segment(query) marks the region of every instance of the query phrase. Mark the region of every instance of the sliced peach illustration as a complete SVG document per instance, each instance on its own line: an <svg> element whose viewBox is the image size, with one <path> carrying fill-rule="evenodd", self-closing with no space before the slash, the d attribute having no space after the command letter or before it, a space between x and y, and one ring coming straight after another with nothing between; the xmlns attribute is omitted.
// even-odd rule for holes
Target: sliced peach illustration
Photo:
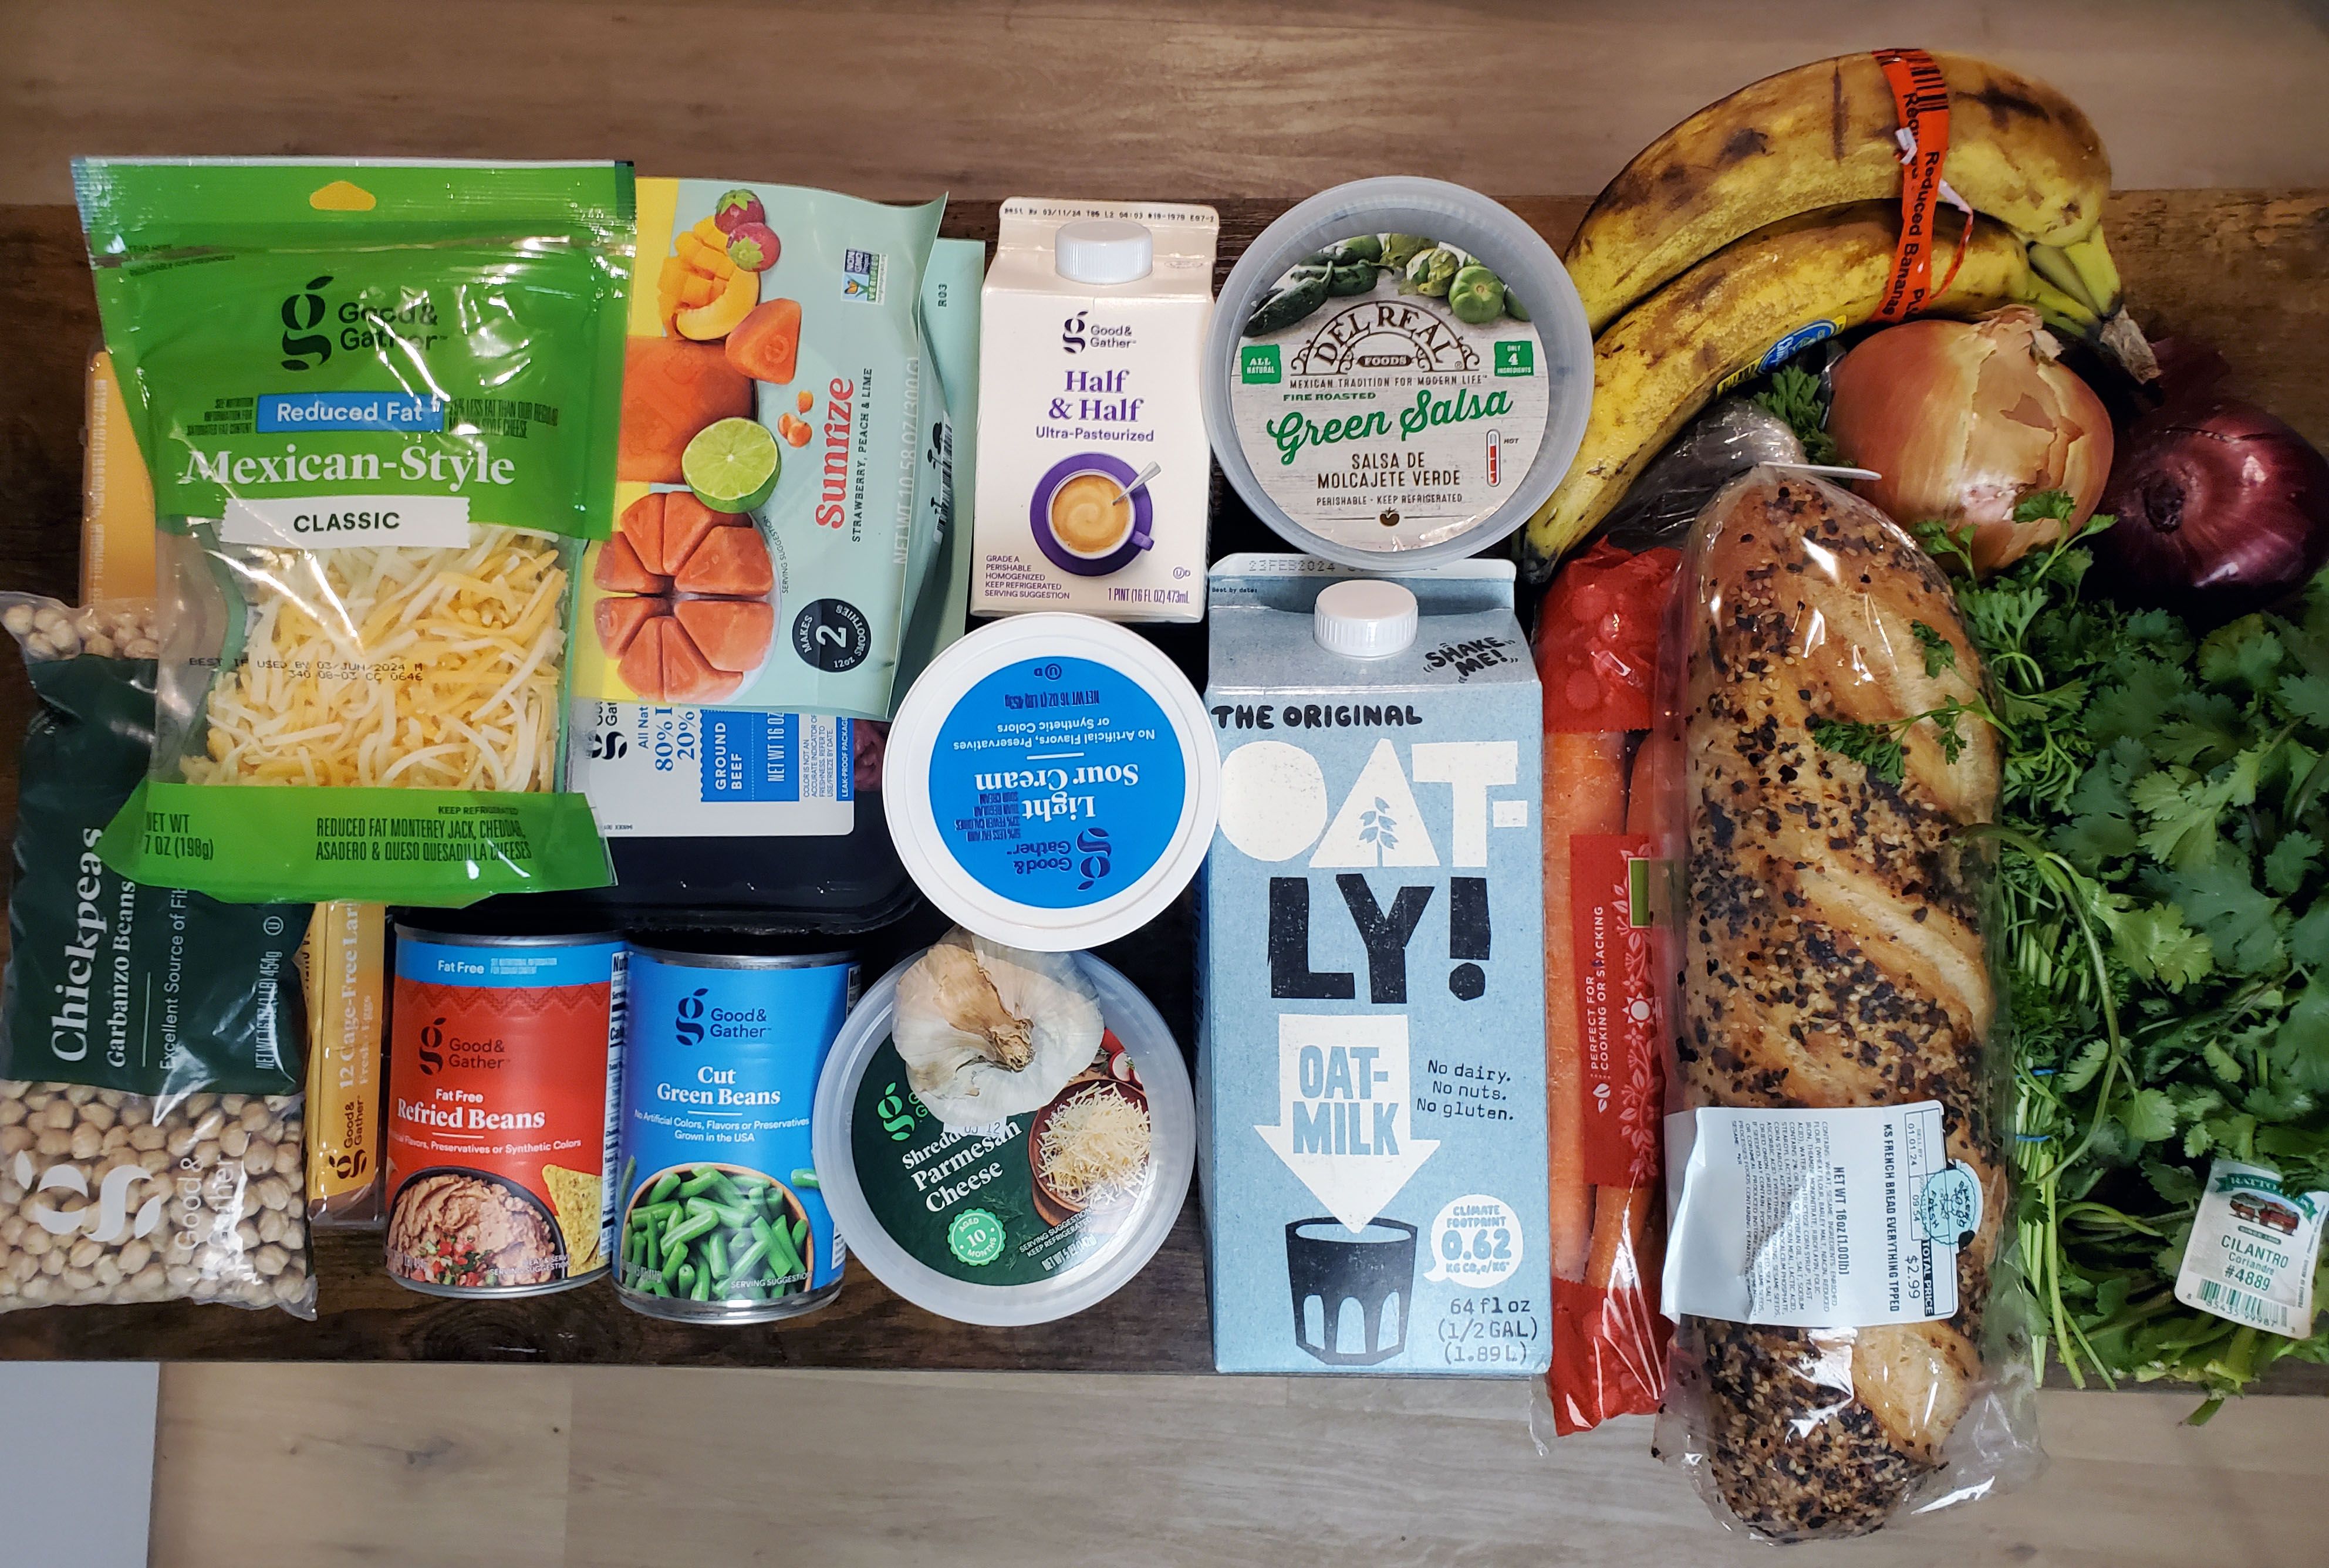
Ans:
<svg viewBox="0 0 2329 1568"><path fill-rule="evenodd" d="M682 336L695 341L714 341L724 337L741 323L759 301L759 274L734 270L726 277L724 285L709 303L679 310L673 324Z"/></svg>

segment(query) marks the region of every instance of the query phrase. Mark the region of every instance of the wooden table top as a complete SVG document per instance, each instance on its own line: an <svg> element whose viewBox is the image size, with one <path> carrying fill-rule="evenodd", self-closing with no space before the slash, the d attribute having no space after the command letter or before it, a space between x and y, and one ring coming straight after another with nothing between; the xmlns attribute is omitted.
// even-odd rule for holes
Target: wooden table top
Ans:
<svg viewBox="0 0 2329 1568"><path fill-rule="evenodd" d="M1108 1300L1060 1323L1009 1330L950 1323L902 1302L857 1266L834 1304L793 1323L712 1329L649 1319L619 1305L608 1283L517 1301L445 1300L406 1291L380 1269L378 1233L325 1233L317 1238L318 1321L181 1303L112 1309L58 1308L0 1315L0 1357L27 1358L440 1360L886 1368L1022 1369L1188 1373L1211 1370L1202 1223L1195 1192L1164 1247L1144 1272ZM2329 449L2329 192L2151 191L2117 194L2107 224L2137 317L2150 333L2204 339L2231 361L2233 390L2277 411L2316 445ZM77 584L83 365L99 335L93 293L73 210L65 206L0 206L0 586L71 598ZM1143 987L1186 1047L1193 1039L1193 920L1187 897L1163 921L1099 953ZM0 822L14 824L16 755L33 699L12 655L0 676ZM1285 202L1221 202L1221 274ZM1583 212L1583 198L1510 198L1510 204L1559 248ZM1214 554L1278 543L1225 492L1212 538ZM965 202L948 210L944 233L993 239L996 204ZM2281 1362L2264 1385L2270 1392L2329 1393L2329 1369ZM1154 637L1202 685L1202 627L1157 630ZM873 961L935 935L937 922L918 915L865 944Z"/></svg>

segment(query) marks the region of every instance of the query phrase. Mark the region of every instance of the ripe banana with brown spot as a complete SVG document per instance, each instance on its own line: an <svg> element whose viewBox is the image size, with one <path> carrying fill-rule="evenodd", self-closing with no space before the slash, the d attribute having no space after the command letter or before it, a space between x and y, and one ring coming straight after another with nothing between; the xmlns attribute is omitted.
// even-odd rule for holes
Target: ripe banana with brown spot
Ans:
<svg viewBox="0 0 2329 1568"><path fill-rule="evenodd" d="M1733 243L1657 291L1605 331L1596 343L1593 403L1582 446L1565 478L1526 525L1522 548L1523 571L1540 579L1618 502L1637 474L1731 378L1757 368L1775 346L1806 325L1826 321L1842 333L1872 319L1891 271L1899 215L1897 204L1873 202L1783 220ZM1962 225L1944 225L1932 265L1934 285L1956 273L1928 304L1928 314L1968 316L2013 302L2030 304L2062 332L2092 334L2098 325L2090 311L2033 273L2023 242L2000 224L1977 219L1961 265L1957 260Z"/></svg>
<svg viewBox="0 0 2329 1568"><path fill-rule="evenodd" d="M1872 55L1859 52L1810 64L1759 80L1693 114L1645 148L1598 196L1563 258L1597 333L1645 296L1740 237L1791 215L1849 202L1900 197L1903 174L1895 134L1900 123L1891 88ZM1960 55L1935 53L1950 97L1950 138L1942 177L1974 208L2030 242L2065 250L2085 246L2065 264L2085 285L2077 296L2106 317L2119 307L2117 277L2098 232L2111 175L2101 141L2082 111L2053 89L1988 62ZM1935 227L1962 229L1959 217L1944 209Z"/></svg>

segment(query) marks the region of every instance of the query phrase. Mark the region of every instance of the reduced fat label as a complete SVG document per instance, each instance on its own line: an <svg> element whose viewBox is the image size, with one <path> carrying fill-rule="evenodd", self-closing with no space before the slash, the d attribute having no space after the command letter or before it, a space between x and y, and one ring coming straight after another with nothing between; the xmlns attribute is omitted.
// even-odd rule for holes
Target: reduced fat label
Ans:
<svg viewBox="0 0 2329 1568"><path fill-rule="evenodd" d="M1982 1188L1972 1169L1946 1156L1941 1103L1929 1100L1905 1106L1805 1110L1718 1108L1679 1113L1666 1118L1669 1168L1683 1174L1662 1284L1666 1312L1740 1322L1817 1329L1852 1328L1946 1319L1957 1310L1957 1255L1981 1224Z"/></svg>
<svg viewBox="0 0 2329 1568"><path fill-rule="evenodd" d="M1496 511L1515 490L1538 453L1549 418L1550 385L1542 341L1533 326L1500 310L1481 321L1462 320L1445 296L1407 291L1401 267L1364 265L1333 274L1338 289L1372 278L1363 293L1328 296L1290 325L1241 338L1229 392L1241 450L1263 490L1300 526L1345 547L1387 552L1418 549L1457 538ZM1269 298L1285 300L1304 285L1297 268Z"/></svg>
<svg viewBox="0 0 2329 1568"><path fill-rule="evenodd" d="M2269 1168L2219 1159L2212 1164L2177 1277L2174 1295L2181 1303L2227 1319L2298 1339L2309 1338L2313 1328L2313 1288L2329 1192L2295 1192Z"/></svg>

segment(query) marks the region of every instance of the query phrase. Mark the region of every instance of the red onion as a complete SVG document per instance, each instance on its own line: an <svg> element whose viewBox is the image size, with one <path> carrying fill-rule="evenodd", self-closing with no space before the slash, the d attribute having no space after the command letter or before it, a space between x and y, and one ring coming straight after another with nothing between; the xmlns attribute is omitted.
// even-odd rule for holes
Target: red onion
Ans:
<svg viewBox="0 0 2329 1568"><path fill-rule="evenodd" d="M2259 408L2210 390L2174 400L2137 420L2125 434L2098 510L2117 516L2117 524L2093 539L2101 584L2125 605L2166 607L2201 624L2214 624L2268 606L2306 582L2329 561L2329 462L2286 423Z"/></svg>

